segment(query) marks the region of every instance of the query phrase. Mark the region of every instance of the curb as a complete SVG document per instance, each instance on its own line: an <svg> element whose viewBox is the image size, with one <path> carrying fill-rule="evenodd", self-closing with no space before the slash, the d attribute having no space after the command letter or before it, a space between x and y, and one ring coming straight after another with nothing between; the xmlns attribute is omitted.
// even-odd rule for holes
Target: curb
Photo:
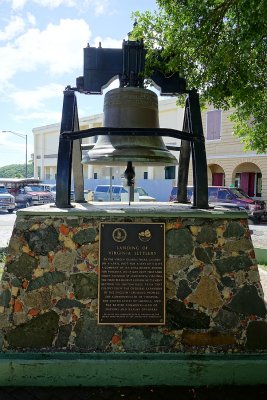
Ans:
<svg viewBox="0 0 267 400"><path fill-rule="evenodd" d="M87 354L74 353L70 354L44 353L5 353L0 356L0 386L19 386L30 387L34 386L51 387L82 386L86 387L93 386L101 387L106 386L120 387L125 386L134 387L155 386L185 386L236 385L265 385L267 380L267 353L251 354L234 354L200 355L171 353L163 354L122 354L103 353Z"/></svg>

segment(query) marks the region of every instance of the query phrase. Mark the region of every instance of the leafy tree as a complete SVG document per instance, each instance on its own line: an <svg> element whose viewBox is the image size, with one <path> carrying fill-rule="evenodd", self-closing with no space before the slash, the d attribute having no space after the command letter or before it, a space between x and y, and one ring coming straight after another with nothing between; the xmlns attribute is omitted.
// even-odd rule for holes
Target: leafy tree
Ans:
<svg viewBox="0 0 267 400"><path fill-rule="evenodd" d="M161 70L167 76L178 71L186 78L189 88L197 88L203 101L213 103L215 107L225 109L235 108L231 119L235 121L234 133L238 135L245 144L245 149L252 149L258 152L265 152L267 145L267 68L267 0L157 0L159 9L153 13L147 11L142 14L138 12L134 13L137 23L133 31L133 38L143 38L147 49L147 73L156 68ZM154 53L160 53L160 58Z"/></svg>
<svg viewBox="0 0 267 400"><path fill-rule="evenodd" d="M0 168L0 177L3 178L24 178L25 176L25 164L14 164L10 165L4 166ZM34 172L33 169L33 164L28 164L27 167L27 173L28 177L33 177Z"/></svg>

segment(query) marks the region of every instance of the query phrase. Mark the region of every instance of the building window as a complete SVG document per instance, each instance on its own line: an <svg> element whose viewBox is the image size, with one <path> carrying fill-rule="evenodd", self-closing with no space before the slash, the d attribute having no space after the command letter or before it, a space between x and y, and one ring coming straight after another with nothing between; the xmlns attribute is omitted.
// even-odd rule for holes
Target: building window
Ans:
<svg viewBox="0 0 267 400"><path fill-rule="evenodd" d="M220 110L212 110L214 111L209 111L207 112L206 123L206 136L207 140L216 140L220 139L221 135L221 129L222 111Z"/></svg>
<svg viewBox="0 0 267 400"><path fill-rule="evenodd" d="M224 186L224 173L212 173L212 186Z"/></svg>
<svg viewBox="0 0 267 400"><path fill-rule="evenodd" d="M257 173L256 176L256 195L257 197L261 197L262 193L262 175L261 173Z"/></svg>
<svg viewBox="0 0 267 400"><path fill-rule="evenodd" d="M175 179L175 175L176 167L174 166L167 166L169 167L165 167L165 179Z"/></svg>
<svg viewBox="0 0 267 400"><path fill-rule="evenodd" d="M39 165L37 169L38 178L41 179L41 168Z"/></svg>
<svg viewBox="0 0 267 400"><path fill-rule="evenodd" d="M97 179L97 173L95 171L94 176L93 180L94 179Z"/></svg>
<svg viewBox="0 0 267 400"><path fill-rule="evenodd" d="M148 179L148 172L146 172L148 171L144 172L144 179Z"/></svg>

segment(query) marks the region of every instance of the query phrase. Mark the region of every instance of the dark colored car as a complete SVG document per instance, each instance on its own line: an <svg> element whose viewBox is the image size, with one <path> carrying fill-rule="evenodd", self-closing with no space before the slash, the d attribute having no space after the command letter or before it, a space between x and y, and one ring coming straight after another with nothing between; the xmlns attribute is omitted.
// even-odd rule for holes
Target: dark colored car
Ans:
<svg viewBox="0 0 267 400"><path fill-rule="evenodd" d="M248 214L248 216L252 221L260 223L261 219L266 213L266 202L259 200L255 200L248 196L242 189L233 187L233 188L222 186L208 186L208 200L210 205L213 206L222 208L227 209L237 209L246 211ZM173 187L170 197L170 201L176 201L177 197L177 187ZM187 193L188 201L191 201L193 193L193 187L187 187Z"/></svg>
<svg viewBox="0 0 267 400"><path fill-rule="evenodd" d="M16 206L18 208L26 208L31 206L32 204L32 197L31 195L26 193L24 189L25 188L20 188L22 189L19 189L15 196Z"/></svg>

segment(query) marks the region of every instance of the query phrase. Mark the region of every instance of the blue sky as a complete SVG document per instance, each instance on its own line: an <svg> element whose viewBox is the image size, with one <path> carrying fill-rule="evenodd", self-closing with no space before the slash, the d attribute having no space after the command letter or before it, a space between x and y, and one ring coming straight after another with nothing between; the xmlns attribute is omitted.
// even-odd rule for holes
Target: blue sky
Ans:
<svg viewBox="0 0 267 400"><path fill-rule="evenodd" d="M131 18L131 12L138 10L142 11L156 9L156 0L4 0L0 0L0 111L1 118L0 127L0 167L6 165L25 162L25 140L10 133L5 133L1 131L14 131L28 136L28 155L33 151L33 141L32 128L60 122L63 96L62 92L67 85L75 86L77 77L83 74L83 49L89 41L91 46L97 46L100 41L103 47L121 47L122 42L132 28L133 22ZM79 117L102 112L103 102L102 96L89 96L78 94Z"/></svg>

